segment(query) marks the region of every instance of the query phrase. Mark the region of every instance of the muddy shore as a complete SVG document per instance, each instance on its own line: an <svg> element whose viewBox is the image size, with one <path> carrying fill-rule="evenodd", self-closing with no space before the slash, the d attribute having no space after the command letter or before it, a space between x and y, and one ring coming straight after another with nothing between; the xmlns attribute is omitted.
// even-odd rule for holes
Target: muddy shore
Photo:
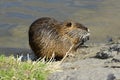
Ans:
<svg viewBox="0 0 120 80"><path fill-rule="evenodd" d="M49 75L48 80L120 80L120 43L113 43L109 44L94 44L85 46L81 48L76 52L74 57L69 57L65 59L65 60L60 66L62 70L51 74ZM35 56L31 50L30 49L14 48L0 48L0 54L7 56L14 55L15 57L20 56L22 55L22 59L23 61L28 60L28 58L32 60L35 60Z"/></svg>
<svg viewBox="0 0 120 80"><path fill-rule="evenodd" d="M58 72L56 72L50 75L48 79L49 80L120 80L120 44L98 44L100 45L95 45L90 47L84 48L79 50L74 57L67 59L61 66L63 70L64 71Z"/></svg>

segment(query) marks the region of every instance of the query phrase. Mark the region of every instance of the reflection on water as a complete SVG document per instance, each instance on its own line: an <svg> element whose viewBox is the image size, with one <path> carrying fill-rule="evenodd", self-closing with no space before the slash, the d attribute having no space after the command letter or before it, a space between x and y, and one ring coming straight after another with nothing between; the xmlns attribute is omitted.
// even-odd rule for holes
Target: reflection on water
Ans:
<svg viewBox="0 0 120 80"><path fill-rule="evenodd" d="M90 28L91 32L91 41L89 42L104 42L105 38L108 36L116 37L120 35L120 23L119 25L120 17L120 0L0 0L0 46L7 47L29 47L28 42L28 29L31 23L36 19L43 16L48 16L53 17L61 21L62 20L71 20L79 22Z"/></svg>

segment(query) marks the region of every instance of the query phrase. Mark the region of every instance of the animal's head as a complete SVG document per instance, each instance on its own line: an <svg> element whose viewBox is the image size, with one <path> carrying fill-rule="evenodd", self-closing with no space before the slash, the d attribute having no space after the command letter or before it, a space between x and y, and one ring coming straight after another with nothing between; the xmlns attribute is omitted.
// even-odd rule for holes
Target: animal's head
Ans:
<svg viewBox="0 0 120 80"><path fill-rule="evenodd" d="M62 28L65 28L61 31L64 31L62 33L69 39L70 39L72 43L77 47L75 48L79 47L79 46L84 44L84 42L85 42L90 39L89 38L90 33L88 28L83 25L79 23L71 22L66 22L62 25L65 26Z"/></svg>

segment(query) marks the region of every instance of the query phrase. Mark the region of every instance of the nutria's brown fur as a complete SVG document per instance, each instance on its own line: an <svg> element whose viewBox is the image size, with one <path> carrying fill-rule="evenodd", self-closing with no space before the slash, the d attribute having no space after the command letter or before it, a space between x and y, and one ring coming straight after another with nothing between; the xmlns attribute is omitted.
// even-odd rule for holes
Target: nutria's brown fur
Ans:
<svg viewBox="0 0 120 80"><path fill-rule="evenodd" d="M79 23L71 22L72 21L66 22L60 22L56 20L53 18L45 17L43 17L39 19L32 23L31 27L30 25L29 34L29 44L31 48L34 52L35 54L38 58L41 57L41 58L46 57L46 59L50 59L53 53L55 54L55 59L58 60L62 59L71 46L74 45L73 49L71 50L74 51L81 45L86 41L89 39L89 32L88 28Z"/></svg>

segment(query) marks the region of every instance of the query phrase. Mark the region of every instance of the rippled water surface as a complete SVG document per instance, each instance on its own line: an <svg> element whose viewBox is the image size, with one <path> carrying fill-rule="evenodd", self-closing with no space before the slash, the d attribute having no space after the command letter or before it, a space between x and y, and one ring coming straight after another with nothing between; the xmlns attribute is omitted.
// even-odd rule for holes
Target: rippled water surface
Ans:
<svg viewBox="0 0 120 80"><path fill-rule="evenodd" d="M105 40L108 36L113 37L119 37L120 35L120 0L0 0L0 46L5 47L23 47L27 48L29 47L28 42L28 29L32 22L38 18L43 16L47 16L56 18L56 19L61 21L66 20L71 20L79 22L90 28L91 32L91 38L90 42L104 42Z"/></svg>

